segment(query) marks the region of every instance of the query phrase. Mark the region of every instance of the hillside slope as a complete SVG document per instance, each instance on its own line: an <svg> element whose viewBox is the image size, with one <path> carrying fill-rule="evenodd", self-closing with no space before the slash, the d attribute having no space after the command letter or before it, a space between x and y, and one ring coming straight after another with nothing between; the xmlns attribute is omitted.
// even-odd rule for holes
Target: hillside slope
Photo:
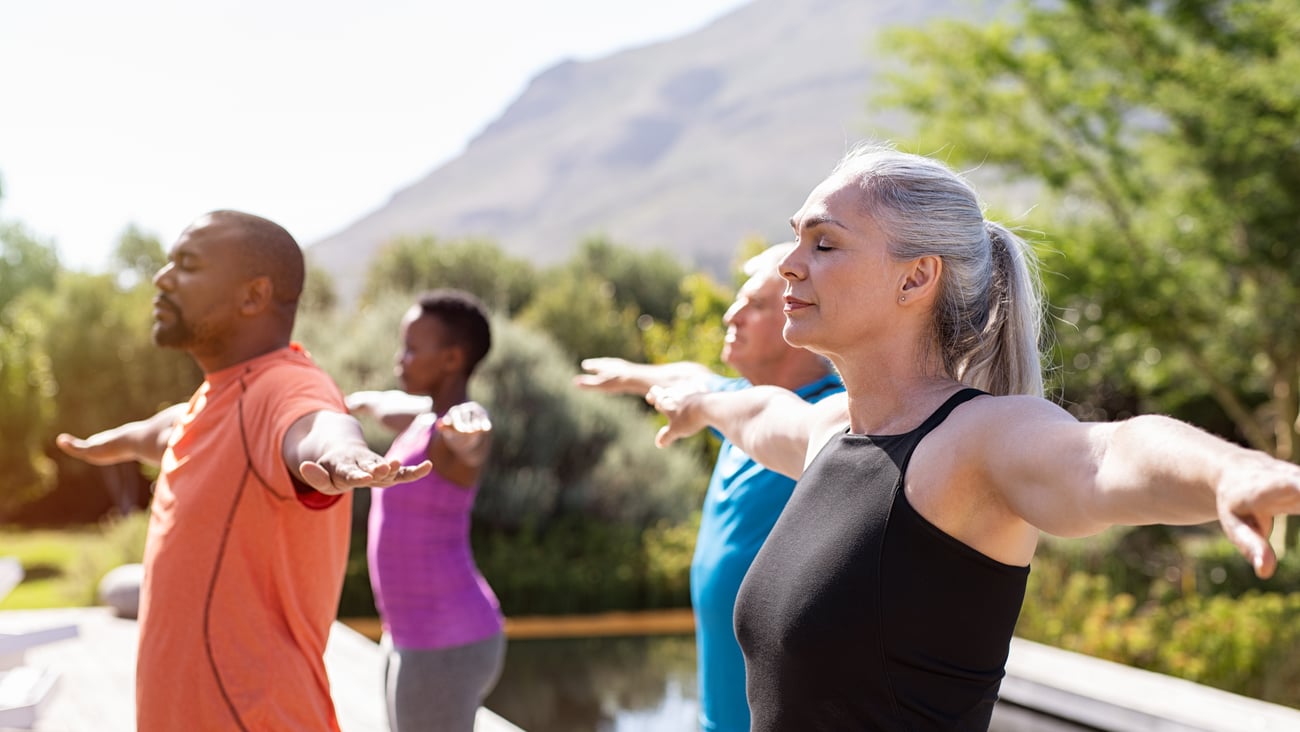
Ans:
<svg viewBox="0 0 1300 732"><path fill-rule="evenodd" d="M507 251L542 265L565 258L586 235L604 234L621 244L670 250L690 265L725 273L739 244L752 234L776 241L789 235L788 217L852 142L886 135L883 116L866 107L883 60L872 57L872 36L884 26L970 13L970 3L936 0L755 0L692 34L588 62L564 62L537 75L523 93L458 156L394 195L387 204L308 249L311 259L334 275L345 302L358 294L367 264L380 247L397 235L430 233L445 238L475 235L493 238Z"/></svg>

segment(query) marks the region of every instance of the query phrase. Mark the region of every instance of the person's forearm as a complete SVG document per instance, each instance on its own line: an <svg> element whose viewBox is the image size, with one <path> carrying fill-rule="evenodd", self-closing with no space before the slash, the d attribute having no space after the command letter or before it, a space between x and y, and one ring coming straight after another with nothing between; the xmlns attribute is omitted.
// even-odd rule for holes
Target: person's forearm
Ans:
<svg viewBox="0 0 1300 732"><path fill-rule="evenodd" d="M396 390L368 391L355 392L347 398L349 410L355 414L363 414L374 418L387 428L396 432L404 431L418 415L430 412L433 407L432 399L426 396L419 396Z"/></svg>
<svg viewBox="0 0 1300 732"><path fill-rule="evenodd" d="M757 386L738 391L701 394L698 398L698 406L705 421L755 460L771 469L793 477L801 475L809 438L808 426L802 417L810 410L810 405L791 392L777 387Z"/></svg>
<svg viewBox="0 0 1300 732"><path fill-rule="evenodd" d="M1114 424L1098 466L1097 485L1101 517L1107 523L1137 525L1156 523L1191 524L1207 522L1216 518L1216 488L1223 478L1223 471L1234 463L1258 459L1264 456L1213 436L1192 426L1167 417L1145 415Z"/></svg>
<svg viewBox="0 0 1300 732"><path fill-rule="evenodd" d="M317 462L329 451L344 447L368 448L360 425L354 417L338 412L320 411L296 421L287 436L284 448L286 462L292 472L296 475L301 464L308 461Z"/></svg>
<svg viewBox="0 0 1300 732"><path fill-rule="evenodd" d="M72 456L94 465L108 465L134 461L145 463L156 467L161 463L174 423L185 411L187 404L182 403L162 410L150 418L128 423L94 434L82 440L66 434L60 435L56 441L60 448Z"/></svg>
<svg viewBox="0 0 1300 732"><path fill-rule="evenodd" d="M665 364L650 364L636 363L616 358L593 358L582 361L583 368L591 372L575 376L575 383L582 387L611 393L643 395L654 386L677 388L688 386L702 390L707 387L708 381L717 375L702 364L684 361Z"/></svg>

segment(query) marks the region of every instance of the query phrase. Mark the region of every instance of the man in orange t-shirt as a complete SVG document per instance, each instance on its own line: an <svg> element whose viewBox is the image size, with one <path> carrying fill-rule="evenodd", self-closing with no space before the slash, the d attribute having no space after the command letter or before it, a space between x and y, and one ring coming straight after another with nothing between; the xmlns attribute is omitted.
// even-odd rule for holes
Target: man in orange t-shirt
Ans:
<svg viewBox="0 0 1300 732"><path fill-rule="evenodd" d="M169 252L169 261L155 276L153 341L188 351L204 370L205 381L187 404L176 405L148 418L80 439L60 434L57 445L69 454L97 465L137 460L161 466L146 543L139 621L140 635L136 685L138 731L167 732L182 729L243 730L338 730L322 657L342 583L349 538L350 490L361 486L384 487L427 475L430 463L406 468L369 450L337 387L290 338L305 271L301 250L287 231L266 219L230 210L204 215L185 230Z"/></svg>

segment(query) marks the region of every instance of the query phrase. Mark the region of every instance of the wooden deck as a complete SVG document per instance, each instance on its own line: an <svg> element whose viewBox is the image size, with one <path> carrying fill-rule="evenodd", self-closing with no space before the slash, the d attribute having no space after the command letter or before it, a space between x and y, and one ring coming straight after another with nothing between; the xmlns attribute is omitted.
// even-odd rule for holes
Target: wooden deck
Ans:
<svg viewBox="0 0 1300 732"><path fill-rule="evenodd" d="M1051 732L1055 730L1102 729L1129 732L1300 732L1300 710L1250 699L1180 680L1016 639L1012 643L995 729L1020 732ZM77 636L53 641L25 650L24 666L51 671L58 677L32 725L7 728L0 722L0 732L18 729L40 732L133 732L134 668L137 631L135 621L116 618L106 607L31 611L0 611L0 635L44 630L57 637L59 628L75 627ZM336 623L325 655L342 732L387 732L382 693L382 655L377 645L353 629ZM539 619L513 622L509 627L515 636L562 634L569 626ZM591 618L584 635L591 635L593 628L625 633L632 620L618 613ZM521 732L518 728L485 709L479 711L476 732ZM684 621L680 614L667 613L654 619L677 633ZM1064 720L1058 727L1046 723L1053 718Z"/></svg>
<svg viewBox="0 0 1300 732"><path fill-rule="evenodd" d="M51 642L25 650L24 666L55 672L57 676L54 687L37 711L35 725L16 728L48 732L133 732L135 728L134 709L134 680L137 627L135 621L115 617L108 608L71 608L53 610L0 612L0 633L9 634L70 626L76 627L76 637ZM326 665L332 684L335 704L343 732L388 732L382 689L382 654L377 645L341 624L334 624L326 654ZM475 732L521 732L518 728L485 709L480 709Z"/></svg>
<svg viewBox="0 0 1300 732"><path fill-rule="evenodd" d="M1004 680L1000 691L1001 701L1064 719L1088 728L1121 732L1300 732L1300 710L1238 695L1203 685L1016 638L1012 642ZM1041 726L1023 728L1037 732Z"/></svg>

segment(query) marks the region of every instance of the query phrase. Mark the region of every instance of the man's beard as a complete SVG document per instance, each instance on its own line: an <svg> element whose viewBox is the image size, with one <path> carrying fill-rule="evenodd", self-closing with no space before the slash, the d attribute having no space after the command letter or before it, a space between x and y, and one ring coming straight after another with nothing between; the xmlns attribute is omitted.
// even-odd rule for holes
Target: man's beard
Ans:
<svg viewBox="0 0 1300 732"><path fill-rule="evenodd" d="M183 348L193 344L195 340L195 331L183 317L179 310L174 310L175 320L169 324L157 321L153 322L152 339L155 345L162 347Z"/></svg>

